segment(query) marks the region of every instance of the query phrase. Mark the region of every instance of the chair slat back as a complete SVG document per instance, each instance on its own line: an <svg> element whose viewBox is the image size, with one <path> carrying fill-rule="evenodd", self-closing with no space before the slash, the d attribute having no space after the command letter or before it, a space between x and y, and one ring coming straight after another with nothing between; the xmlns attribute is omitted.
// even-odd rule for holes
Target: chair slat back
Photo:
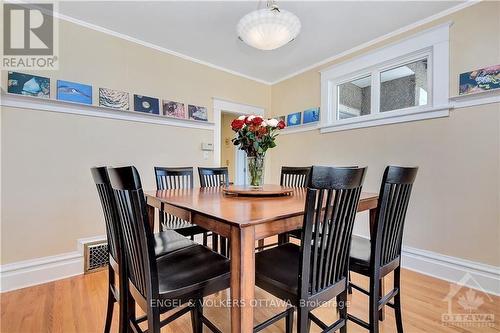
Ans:
<svg viewBox="0 0 500 333"><path fill-rule="evenodd" d="M154 252L154 241L151 228L149 227L145 199L139 175L134 166L118 168L109 168L108 172L116 203L121 227L125 255L127 262L127 275L129 280L144 298L158 293L158 280L156 262Z"/></svg>
<svg viewBox="0 0 500 333"><path fill-rule="evenodd" d="M157 190L180 189L188 189L193 188L193 167L154 167ZM183 225L185 222L174 215L160 211L159 212L159 217L162 230L176 229Z"/></svg>
<svg viewBox="0 0 500 333"><path fill-rule="evenodd" d="M198 167L199 178L201 187L212 187L229 186L229 180L228 169L227 167L211 168Z"/></svg>
<svg viewBox="0 0 500 333"><path fill-rule="evenodd" d="M311 182L307 192L301 247L302 254L301 269L301 279L300 283L302 296L311 296L318 293L347 278L350 243L354 221L357 210L366 168L345 168L319 167L313 166L311 170Z"/></svg>
<svg viewBox="0 0 500 333"><path fill-rule="evenodd" d="M290 187L307 187L310 173L312 167L291 167L283 166L281 169L280 185Z"/></svg>
<svg viewBox="0 0 500 333"><path fill-rule="evenodd" d="M106 167L95 167L90 169L99 197L103 211L105 222L108 247L108 251L116 262L120 264L120 241L118 213L117 214L116 205L114 201L113 194L110 184L109 178Z"/></svg>
<svg viewBox="0 0 500 333"><path fill-rule="evenodd" d="M193 188L193 167L177 167L173 168L161 167L155 167L155 173L157 188L158 190L175 189L180 189Z"/></svg>
<svg viewBox="0 0 500 333"><path fill-rule="evenodd" d="M376 223L376 231L375 240L372 244L372 259L381 266L385 265L400 257L402 248L402 239L406 214L413 185L418 171L418 167L408 167L388 166L384 173L379 198L379 208L377 212Z"/></svg>

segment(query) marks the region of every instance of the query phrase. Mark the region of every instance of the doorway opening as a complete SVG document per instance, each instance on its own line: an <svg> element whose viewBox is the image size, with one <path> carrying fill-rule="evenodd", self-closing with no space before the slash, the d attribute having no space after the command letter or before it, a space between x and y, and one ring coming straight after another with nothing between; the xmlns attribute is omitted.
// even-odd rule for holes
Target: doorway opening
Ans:
<svg viewBox="0 0 500 333"><path fill-rule="evenodd" d="M264 109L257 107L244 104L236 103L214 98L214 103L213 107L215 128L214 129L214 165L228 167L229 177L230 181L237 185L245 185L246 179L246 156L244 152L240 150L233 144L231 140L235 135L230 126L232 120L241 115L247 115L251 114L264 116Z"/></svg>
<svg viewBox="0 0 500 333"><path fill-rule="evenodd" d="M234 138L235 134L230 125L233 119L243 114L230 113L222 111L221 118L221 140L220 144L221 150L221 166L228 168L229 178L235 185L246 185L246 156L244 151L238 149L238 147L233 144L232 139Z"/></svg>

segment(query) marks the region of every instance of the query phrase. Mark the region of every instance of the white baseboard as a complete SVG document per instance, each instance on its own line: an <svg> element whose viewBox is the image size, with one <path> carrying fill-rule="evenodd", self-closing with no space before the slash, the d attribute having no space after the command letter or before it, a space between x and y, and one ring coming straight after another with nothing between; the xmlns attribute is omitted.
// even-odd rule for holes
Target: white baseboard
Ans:
<svg viewBox="0 0 500 333"><path fill-rule="evenodd" d="M500 296L500 267L493 266L444 255L429 251L404 246L402 257L402 267L407 269L450 282L459 283L464 281L463 277L468 274L473 278L463 282L466 286L476 289L480 288L489 293ZM68 253L7 264L0 266L0 293L57 280L76 275L83 274L83 254L80 250ZM94 240L101 240L103 236L77 240L80 248L83 243Z"/></svg>
<svg viewBox="0 0 500 333"><path fill-rule="evenodd" d="M77 251L68 253L6 264L0 266L0 292L4 292L18 289L36 285L73 276L78 275L83 273L83 256Z"/></svg>
<svg viewBox="0 0 500 333"><path fill-rule="evenodd" d="M469 276L473 279L466 279L464 285L474 289L479 289L495 295L500 296L500 267L493 266L463 259L444 255L437 253L409 247L404 247L402 255L402 266L403 268L441 279L449 282L460 283L464 282L464 277Z"/></svg>
<svg viewBox="0 0 500 333"><path fill-rule="evenodd" d="M495 295L500 296L500 267L485 264L455 257L445 255L425 250L404 246L402 252L402 267L409 270L450 282L464 285L470 288L475 289ZM356 234L357 237L368 238L366 235Z"/></svg>

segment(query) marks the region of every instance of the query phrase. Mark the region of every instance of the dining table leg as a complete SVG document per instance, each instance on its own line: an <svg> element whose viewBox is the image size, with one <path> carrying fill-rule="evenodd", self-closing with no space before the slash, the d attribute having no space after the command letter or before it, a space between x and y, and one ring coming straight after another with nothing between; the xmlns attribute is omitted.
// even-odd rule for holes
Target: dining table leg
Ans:
<svg viewBox="0 0 500 333"><path fill-rule="evenodd" d="M253 226L243 227L233 226L231 229L231 237L230 241L231 251L231 277L230 282L231 304L231 333L249 333L253 332L253 310L255 279L255 231Z"/></svg>

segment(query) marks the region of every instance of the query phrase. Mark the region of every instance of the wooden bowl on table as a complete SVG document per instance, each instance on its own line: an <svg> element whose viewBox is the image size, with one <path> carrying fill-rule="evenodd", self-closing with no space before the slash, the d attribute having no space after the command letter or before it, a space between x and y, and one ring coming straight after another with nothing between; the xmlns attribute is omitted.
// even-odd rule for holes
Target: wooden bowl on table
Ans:
<svg viewBox="0 0 500 333"><path fill-rule="evenodd" d="M293 188L279 185L269 184L265 184L261 187L254 187L238 185L230 185L222 189L225 194L240 196L282 196L289 195L293 193Z"/></svg>

